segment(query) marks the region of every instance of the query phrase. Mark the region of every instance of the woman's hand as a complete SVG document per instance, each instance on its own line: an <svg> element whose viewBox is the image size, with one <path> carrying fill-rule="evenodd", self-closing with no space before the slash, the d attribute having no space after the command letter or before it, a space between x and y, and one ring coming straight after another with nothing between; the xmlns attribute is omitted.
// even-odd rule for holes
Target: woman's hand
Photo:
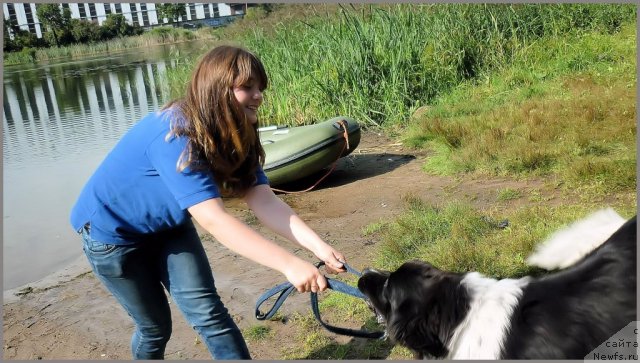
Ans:
<svg viewBox="0 0 640 363"><path fill-rule="evenodd" d="M297 258L289 264L287 268L283 271L288 281L296 288L298 292L313 292L324 291L328 286L326 279L315 266L301 259Z"/></svg>
<svg viewBox="0 0 640 363"><path fill-rule="evenodd" d="M335 274L346 271L343 264L346 260L343 254L338 251L329 245L324 242L314 253L320 260L324 261L326 269L331 273Z"/></svg>

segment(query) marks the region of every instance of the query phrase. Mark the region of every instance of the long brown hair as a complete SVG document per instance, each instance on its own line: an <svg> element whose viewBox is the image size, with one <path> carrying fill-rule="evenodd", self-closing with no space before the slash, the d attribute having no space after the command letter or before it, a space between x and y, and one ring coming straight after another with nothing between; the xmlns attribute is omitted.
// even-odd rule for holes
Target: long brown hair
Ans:
<svg viewBox="0 0 640 363"><path fill-rule="evenodd" d="M243 196L255 182L257 168L264 163L265 154L259 140L257 128L258 123L253 124L246 117L243 109L235 98L233 88L244 85L251 80L257 82L262 92L268 85L268 79L262 63L255 55L243 48L225 45L216 47L205 54L194 69L184 98L169 102L163 109L176 106L182 115L171 118L171 131L167 137L176 136L187 136L188 145L181 155L177 163L177 168L181 173L185 168L210 170L223 194L230 196Z"/></svg>

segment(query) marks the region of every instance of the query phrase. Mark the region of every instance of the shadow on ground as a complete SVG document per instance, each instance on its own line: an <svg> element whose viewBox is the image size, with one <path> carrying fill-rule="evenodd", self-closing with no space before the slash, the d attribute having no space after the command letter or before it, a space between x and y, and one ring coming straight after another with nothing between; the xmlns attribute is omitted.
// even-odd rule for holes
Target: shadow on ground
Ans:
<svg viewBox="0 0 640 363"><path fill-rule="evenodd" d="M347 343L342 344L334 342L323 346L312 351L302 359L317 359L321 360L336 359L377 359L384 360L390 356L393 344L386 339L351 338ZM370 318L360 329L371 331L373 326L378 326L374 318Z"/></svg>
<svg viewBox="0 0 640 363"><path fill-rule="evenodd" d="M400 154L378 153L380 154L353 154L340 159L336 167L319 185L314 188L316 190L341 186L355 181L362 180L374 177L390 172L415 159L415 155L404 154ZM274 186L275 188L287 191L298 191L305 190L313 185L319 180L328 172L329 168L325 168L319 172L292 182Z"/></svg>

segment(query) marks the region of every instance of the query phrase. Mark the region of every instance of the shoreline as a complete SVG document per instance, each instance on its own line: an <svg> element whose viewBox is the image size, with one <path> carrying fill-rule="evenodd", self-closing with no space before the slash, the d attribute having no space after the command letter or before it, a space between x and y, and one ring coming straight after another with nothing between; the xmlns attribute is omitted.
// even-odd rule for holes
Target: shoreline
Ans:
<svg viewBox="0 0 640 363"><path fill-rule="evenodd" d="M3 290L3 305L17 302L22 297L25 295L46 291L60 286L92 272L92 270L86 257L82 251L81 254L70 263L63 267L37 280L20 285L11 289ZM195 227L203 242L210 240L212 238L207 236L207 232L203 229L194 221ZM226 208L233 208L233 204L229 200L225 202Z"/></svg>
<svg viewBox="0 0 640 363"><path fill-rule="evenodd" d="M79 278L92 271L85 256L82 254L65 267L53 272L42 278L11 289L3 290L3 305L17 302L22 296L29 294L45 291L51 289Z"/></svg>
<svg viewBox="0 0 640 363"><path fill-rule="evenodd" d="M3 65L6 67L18 66L31 64L34 65L46 65L52 61L56 63L55 61L67 59L75 60L79 59L109 55L140 49L146 49L154 47L167 46L194 42L199 41L213 41L220 40L215 37L206 37L189 40L185 40L174 42L160 43L148 45L143 45L132 47L127 47L117 48L112 50L108 49L103 51L89 52L79 54L75 54L42 59L37 59L32 62L8 63ZM41 50L45 51L49 48L34 48L37 50ZM2 60L6 62L5 58Z"/></svg>

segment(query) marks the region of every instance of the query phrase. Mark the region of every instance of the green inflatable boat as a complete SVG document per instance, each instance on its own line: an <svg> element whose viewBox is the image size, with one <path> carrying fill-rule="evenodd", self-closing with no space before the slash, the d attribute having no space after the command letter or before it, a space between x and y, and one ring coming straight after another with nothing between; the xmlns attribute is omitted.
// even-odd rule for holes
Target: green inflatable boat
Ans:
<svg viewBox="0 0 640 363"><path fill-rule="evenodd" d="M329 166L338 159L351 153L359 144L361 135L360 127L356 121L347 117L337 117L320 123L306 126L293 127L271 126L259 128L260 139L266 156L263 168L272 186L290 182L313 174ZM348 143L349 149L345 147L346 139L343 125L347 127Z"/></svg>

